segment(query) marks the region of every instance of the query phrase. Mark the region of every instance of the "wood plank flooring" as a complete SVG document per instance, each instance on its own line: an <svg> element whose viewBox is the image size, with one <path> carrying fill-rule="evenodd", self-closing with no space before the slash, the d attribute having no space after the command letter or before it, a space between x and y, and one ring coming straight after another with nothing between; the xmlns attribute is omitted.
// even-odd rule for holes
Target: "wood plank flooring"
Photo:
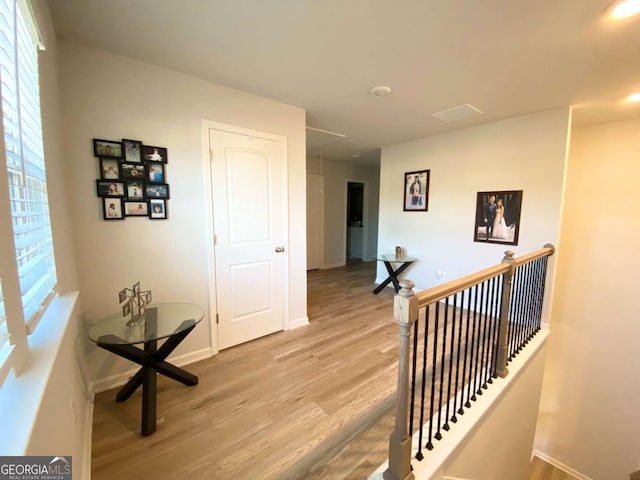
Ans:
<svg viewBox="0 0 640 480"><path fill-rule="evenodd" d="M200 377L199 386L189 388L160 376L158 380L158 431L149 437L140 437L140 391L123 403L115 403L115 390L98 394L95 400L93 429L92 478L96 480L117 478L127 480L154 478L158 479L337 480L363 480L387 459L388 437L393 428L398 339L398 328L392 317L393 290L389 288L377 295L372 294L376 263L358 263L336 269L308 272L308 312L311 325L288 332L281 332L221 352L215 357L190 365L187 369ZM573 480L569 476L534 457L529 480Z"/></svg>
<svg viewBox="0 0 640 480"><path fill-rule="evenodd" d="M331 270L310 272L308 308L311 325L288 332L281 332L222 352L213 358L190 365L187 369L200 377L199 386L189 388L160 376L158 383L158 431L145 439L139 436L140 392L122 404L114 402L115 390L96 395L94 411L92 465L92 479L245 479L249 480L315 478L335 479L364 478L386 458L387 439L392 427L371 426L382 430L371 434L377 446L349 446L347 441L392 407L396 381L398 329L392 318L392 288L373 296L375 263L361 263ZM328 453L333 463L325 464Z"/></svg>

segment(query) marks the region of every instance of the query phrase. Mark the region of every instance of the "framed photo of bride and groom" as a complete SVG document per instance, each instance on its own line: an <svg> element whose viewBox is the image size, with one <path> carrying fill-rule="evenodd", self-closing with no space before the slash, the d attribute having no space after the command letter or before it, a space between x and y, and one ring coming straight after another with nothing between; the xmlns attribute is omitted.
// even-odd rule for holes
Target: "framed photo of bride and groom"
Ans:
<svg viewBox="0 0 640 480"><path fill-rule="evenodd" d="M519 190L516 191L501 191L477 192L476 213L474 231L474 241L479 242L518 245L518 240L520 224L520 219L523 191Z"/></svg>

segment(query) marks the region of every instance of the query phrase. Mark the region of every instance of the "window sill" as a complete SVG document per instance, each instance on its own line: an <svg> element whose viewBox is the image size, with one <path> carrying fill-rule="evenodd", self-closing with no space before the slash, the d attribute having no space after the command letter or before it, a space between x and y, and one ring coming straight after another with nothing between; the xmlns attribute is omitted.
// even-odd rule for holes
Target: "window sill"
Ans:
<svg viewBox="0 0 640 480"><path fill-rule="evenodd" d="M55 363L59 349L78 299L78 291L60 296L56 296L47 309L34 333L28 337L29 347L29 357L22 373L17 377L12 370L0 387L0 450L0 455L24 455L29 443L30 436L38 414L39 407L46 390L51 372Z"/></svg>

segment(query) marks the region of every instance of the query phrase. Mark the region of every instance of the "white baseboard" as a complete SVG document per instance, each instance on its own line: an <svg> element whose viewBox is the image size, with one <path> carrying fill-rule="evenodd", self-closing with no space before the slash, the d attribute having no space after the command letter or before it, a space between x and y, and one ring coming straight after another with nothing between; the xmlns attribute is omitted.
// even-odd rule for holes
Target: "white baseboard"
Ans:
<svg viewBox="0 0 640 480"><path fill-rule="evenodd" d="M289 322L288 326L288 330L292 330L298 328L308 325L309 325L309 320L307 316L305 316L298 319Z"/></svg>
<svg viewBox="0 0 640 480"><path fill-rule="evenodd" d="M100 379L94 380L89 386L91 394L95 394L116 387L124 385L137 371L140 367L134 367L132 369ZM214 355L211 347L206 347L206 348L174 357L169 357L170 362L176 366L180 367L202 360L209 358Z"/></svg>
<svg viewBox="0 0 640 480"><path fill-rule="evenodd" d="M345 266L345 262L336 262L338 263L322 265L322 266L319 268L323 270L325 269L329 269L336 268L340 267Z"/></svg>
<svg viewBox="0 0 640 480"><path fill-rule="evenodd" d="M566 473L570 474L579 480L592 480L591 478L564 464L543 453L538 450L534 449L533 452L533 456L536 456L541 459Z"/></svg>

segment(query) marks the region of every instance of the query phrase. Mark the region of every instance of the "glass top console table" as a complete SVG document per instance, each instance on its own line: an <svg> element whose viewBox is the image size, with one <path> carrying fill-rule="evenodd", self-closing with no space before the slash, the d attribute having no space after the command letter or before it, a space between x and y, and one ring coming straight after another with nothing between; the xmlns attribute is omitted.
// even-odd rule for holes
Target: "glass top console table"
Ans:
<svg viewBox="0 0 640 480"><path fill-rule="evenodd" d="M119 313L111 315L99 321L90 328L89 337L97 346L129 360L142 366L137 373L116 394L116 401L125 401L142 385L142 409L141 432L142 436L148 436L156 430L156 389L157 381L156 372L189 386L198 384L198 377L169 363L165 359L186 337L204 317L204 310L196 305L185 303L162 303L147 306L145 314L132 325L128 318ZM157 342L166 339L158 349ZM135 344L142 344L144 348L138 348Z"/></svg>
<svg viewBox="0 0 640 480"><path fill-rule="evenodd" d="M398 293L400 289L399 280L399 275L412 263L417 260L415 257L407 256L397 256L392 254L376 256L376 260L383 262L388 273L388 277L373 290L373 294L377 294L391 282L393 285L396 293ZM394 268L394 264L401 264L398 268Z"/></svg>

